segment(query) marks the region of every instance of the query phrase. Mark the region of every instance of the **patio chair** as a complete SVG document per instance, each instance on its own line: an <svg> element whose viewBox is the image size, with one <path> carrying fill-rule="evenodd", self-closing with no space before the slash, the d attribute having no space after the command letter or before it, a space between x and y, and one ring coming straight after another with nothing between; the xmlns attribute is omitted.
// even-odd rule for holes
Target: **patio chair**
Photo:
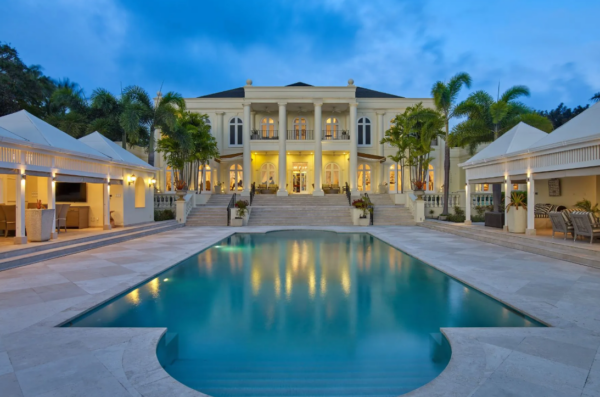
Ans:
<svg viewBox="0 0 600 397"><path fill-rule="evenodd" d="M4 219L4 223L5 237L9 236L8 235L8 231L16 231L16 205L4 205L0 207L3 213Z"/></svg>
<svg viewBox="0 0 600 397"><path fill-rule="evenodd" d="M579 236L590 236L590 244L592 244L594 237L600 237L600 227L594 224L595 220L593 217L593 214L585 212L571 212L571 218L573 222L574 230L574 241Z"/></svg>
<svg viewBox="0 0 600 397"><path fill-rule="evenodd" d="M60 228L63 227L66 233L67 229L67 214L69 210L70 206L70 204L57 204L57 208L56 212L57 216L56 221L56 225L58 233L60 233Z"/></svg>
<svg viewBox="0 0 600 397"><path fill-rule="evenodd" d="M573 226L569 225L566 221L563 215L559 212L549 212L548 214L552 224L552 237L554 238L555 232L564 233L564 240L566 240L568 233L571 233L573 236L574 230Z"/></svg>

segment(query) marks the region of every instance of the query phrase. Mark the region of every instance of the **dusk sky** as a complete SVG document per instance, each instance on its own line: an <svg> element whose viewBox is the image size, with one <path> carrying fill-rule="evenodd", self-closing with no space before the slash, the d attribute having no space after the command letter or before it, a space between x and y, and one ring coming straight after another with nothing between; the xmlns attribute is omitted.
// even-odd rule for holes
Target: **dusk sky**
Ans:
<svg viewBox="0 0 600 397"><path fill-rule="evenodd" d="M495 93L499 82L502 89L518 84L529 85L533 95L525 103L538 109L550 109L563 102L569 106L589 103L593 94L600 91L600 35L598 31L599 0L520 0L486 1L402 0L206 1L28 0L0 0L3 18L0 28L0 40L16 47L25 63L42 65L45 74L55 78L67 77L80 84L88 95L99 86L118 93L120 86L138 84L154 94L164 81L163 91L176 91L188 98L242 86L249 77L257 85L285 85L300 81L315 85L346 85L349 78L353 78L356 85L409 97L429 97L432 84L461 71L470 73L474 82L472 90L482 89Z"/></svg>

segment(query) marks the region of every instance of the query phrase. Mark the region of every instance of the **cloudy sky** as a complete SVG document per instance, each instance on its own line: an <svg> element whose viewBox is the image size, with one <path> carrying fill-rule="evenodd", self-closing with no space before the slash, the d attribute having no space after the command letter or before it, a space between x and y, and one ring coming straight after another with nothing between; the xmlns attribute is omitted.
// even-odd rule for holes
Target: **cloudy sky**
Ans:
<svg viewBox="0 0 600 397"><path fill-rule="evenodd" d="M571 106L589 103L590 96L600 91L600 35L597 30L600 1L594 0L367 0L180 1L54 0L0 0L0 8L5 16L0 27L0 40L15 46L26 63L42 65L45 73L55 78L67 77L83 86L88 96L96 86L118 92L121 85L139 84L154 94L164 82L163 91L176 91L190 97L242 86L249 77L258 85L284 85L300 81L315 85L345 85L351 77L357 85L409 97L427 97L434 82L462 71L470 73L474 82L472 89L483 89L491 92L517 84L528 85L533 93L527 104L539 109L554 108L561 102Z"/></svg>

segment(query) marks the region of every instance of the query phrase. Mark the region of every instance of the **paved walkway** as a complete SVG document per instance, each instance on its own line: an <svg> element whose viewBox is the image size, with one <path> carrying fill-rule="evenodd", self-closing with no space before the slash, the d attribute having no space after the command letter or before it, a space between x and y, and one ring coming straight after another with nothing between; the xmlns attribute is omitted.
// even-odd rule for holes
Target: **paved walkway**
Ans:
<svg viewBox="0 0 600 397"><path fill-rule="evenodd" d="M36 264L0 272L0 396L112 396L198 396L202 395L173 380L159 365L155 352L156 344L165 330L154 328L54 328L59 324L131 287L234 232L261 232L283 228L268 227L212 228L185 228ZM600 270L561 261L418 227L335 227L311 228L344 232L368 232L483 291L554 327L548 328L447 328L442 330L447 336L454 351L447 369L433 382L407 395L414 396L600 396Z"/></svg>

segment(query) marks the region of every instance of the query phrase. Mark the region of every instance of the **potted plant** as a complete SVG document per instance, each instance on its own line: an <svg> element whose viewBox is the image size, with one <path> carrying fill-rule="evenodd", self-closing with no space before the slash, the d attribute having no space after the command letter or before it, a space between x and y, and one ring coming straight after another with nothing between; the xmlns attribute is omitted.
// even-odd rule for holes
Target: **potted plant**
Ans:
<svg viewBox="0 0 600 397"><path fill-rule="evenodd" d="M429 212L431 220L432 219L434 218L434 214L435 212L432 208Z"/></svg>
<svg viewBox="0 0 600 397"><path fill-rule="evenodd" d="M525 195L521 192L516 191L511 193L511 202L506 205L508 231L511 233L525 233L527 226L527 200Z"/></svg>
<svg viewBox="0 0 600 397"><path fill-rule="evenodd" d="M180 180L177 180L175 185L176 191L176 193L179 198L178 200L184 200L184 197L187 193L187 186L186 182L182 179L178 179Z"/></svg>
<svg viewBox="0 0 600 397"><path fill-rule="evenodd" d="M216 194L222 194L223 192L223 187L224 183L222 181L221 183L215 184L214 189Z"/></svg>
<svg viewBox="0 0 600 397"><path fill-rule="evenodd" d="M370 226L370 213L374 210L370 205L370 201L365 197L352 202L354 209L353 219L355 220L355 224L361 226Z"/></svg>
<svg viewBox="0 0 600 397"><path fill-rule="evenodd" d="M424 195L426 184L426 182L421 180L413 180L413 192L417 199L422 200L423 195Z"/></svg>
<svg viewBox="0 0 600 397"><path fill-rule="evenodd" d="M235 212L235 217L231 219L231 226L243 226L246 220L248 212L249 202L245 200L238 200L235 204L236 211Z"/></svg>
<svg viewBox="0 0 600 397"><path fill-rule="evenodd" d="M33 242L49 241L53 232L52 227L55 214L55 209L45 209L46 206L42 206L41 200L38 200L35 209L26 209L25 226L26 228L28 241Z"/></svg>

